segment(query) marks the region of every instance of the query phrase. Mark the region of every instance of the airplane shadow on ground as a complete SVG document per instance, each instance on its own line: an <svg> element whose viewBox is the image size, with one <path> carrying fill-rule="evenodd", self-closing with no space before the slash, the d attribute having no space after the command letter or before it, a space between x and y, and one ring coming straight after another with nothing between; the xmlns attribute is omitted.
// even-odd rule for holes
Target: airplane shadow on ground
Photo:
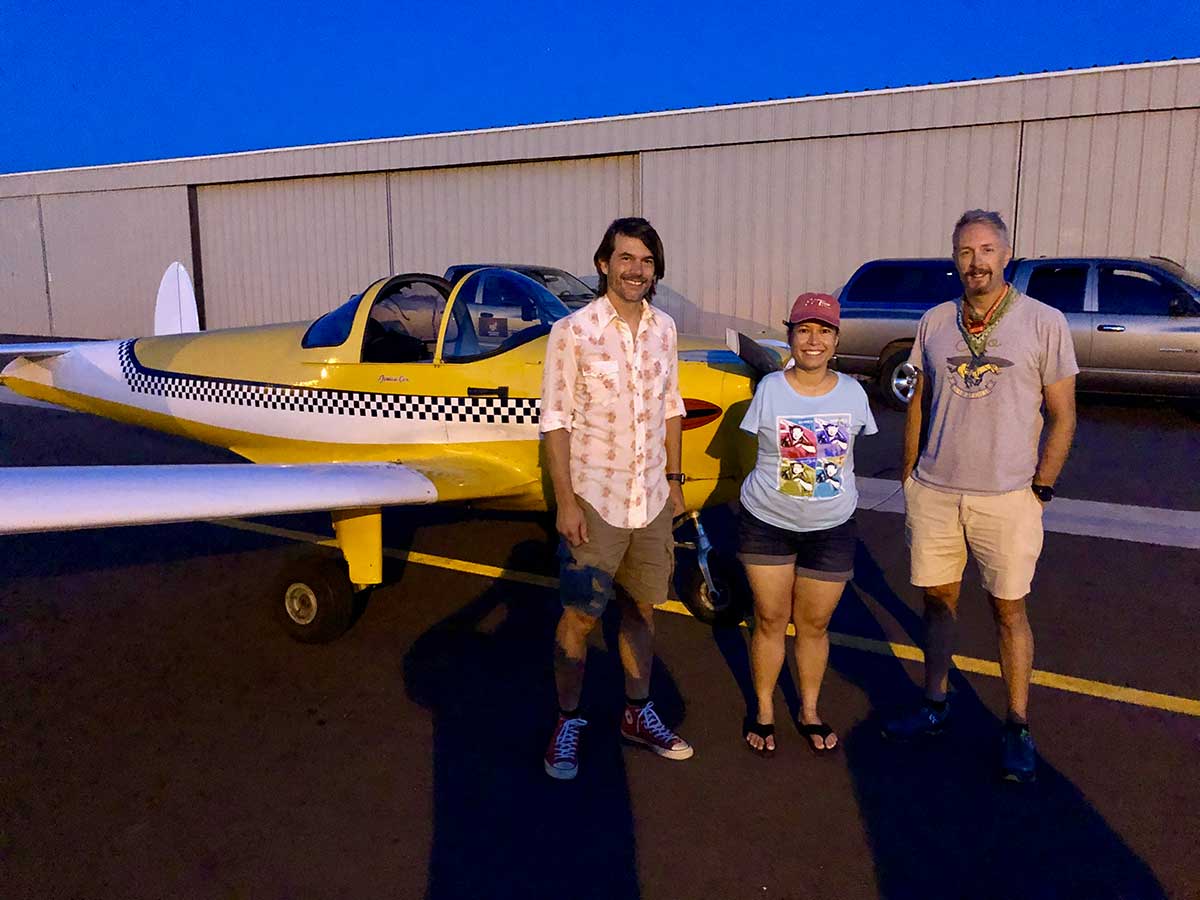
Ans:
<svg viewBox="0 0 1200 900"><path fill-rule="evenodd" d="M554 631L560 610L556 592L497 579L484 593L419 637L403 660L403 674L408 695L433 712L434 833L426 896L432 900L467 897L521 898L560 897L635 900L640 897L633 818L617 725L623 706L624 683L616 645L616 617L605 615L603 645L590 648L582 707L588 717L579 777L571 782L554 782L543 771L542 757L557 708L551 664ZM661 712L670 724L682 718L682 700L668 674L656 659L651 688ZM528 540L514 547L506 566L515 571L538 571L552 550L548 541Z"/></svg>
<svg viewBox="0 0 1200 900"><path fill-rule="evenodd" d="M74 575L96 570L133 566L180 563L190 560L271 548L285 549L291 544L282 538L231 530L207 523L181 523L175 524L93 529L75 531L6 535L0 538L0 574L5 578L38 578Z"/></svg>
<svg viewBox="0 0 1200 900"><path fill-rule="evenodd" d="M1025 786L1000 781L996 775L1000 722L959 671L952 672L952 726L938 740L898 745L880 735L881 718L898 706L919 700L920 691L898 659L834 646L829 666L863 691L875 713L843 735L841 743L873 854L880 896L894 900L1149 900L1168 896L1145 862L1115 833L1067 777L1040 759L1037 784ZM845 591L830 630L883 641L888 639L858 592L871 597L901 624L914 644L922 645L923 621L893 592L880 568L860 541L854 582ZM747 698L752 698L745 636L731 628L714 634L729 666ZM799 699L789 677L780 685L794 717Z"/></svg>

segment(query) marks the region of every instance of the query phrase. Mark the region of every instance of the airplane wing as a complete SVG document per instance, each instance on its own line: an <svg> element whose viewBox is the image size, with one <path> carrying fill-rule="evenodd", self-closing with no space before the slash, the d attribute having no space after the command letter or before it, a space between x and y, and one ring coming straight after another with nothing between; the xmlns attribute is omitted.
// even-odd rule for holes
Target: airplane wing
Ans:
<svg viewBox="0 0 1200 900"><path fill-rule="evenodd" d="M6 534L152 524L388 506L503 498L528 489L529 476L497 459L463 454L406 463L212 464L40 467L0 467L0 534Z"/></svg>
<svg viewBox="0 0 1200 900"><path fill-rule="evenodd" d="M406 459L403 464L427 477L435 487L438 501L455 502L478 500L499 500L528 492L534 479L526 472L503 459L479 450L479 444L473 449L453 449L448 447L446 455L431 459Z"/></svg>
<svg viewBox="0 0 1200 900"><path fill-rule="evenodd" d="M382 506L432 503L439 498L439 492L427 476L404 465L389 463L330 463L291 465L219 464L0 468L0 534L80 529L121 525L137 525Z"/></svg>
<svg viewBox="0 0 1200 900"><path fill-rule="evenodd" d="M61 355L81 347L96 345L96 341L63 341L59 342L35 342L0 344L0 356L7 357L15 357L20 356L33 360Z"/></svg>

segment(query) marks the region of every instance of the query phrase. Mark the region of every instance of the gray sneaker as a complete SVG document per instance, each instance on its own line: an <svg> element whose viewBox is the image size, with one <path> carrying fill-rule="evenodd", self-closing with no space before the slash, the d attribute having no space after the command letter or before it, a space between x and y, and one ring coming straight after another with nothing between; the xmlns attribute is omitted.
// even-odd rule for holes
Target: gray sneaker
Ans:
<svg viewBox="0 0 1200 900"><path fill-rule="evenodd" d="M1036 779L1036 748L1028 726L1007 721L1002 729L1001 772L1003 779L1024 784L1033 783Z"/></svg>
<svg viewBox="0 0 1200 900"><path fill-rule="evenodd" d="M939 712L925 700L919 706L885 722L881 730L884 737L898 741L907 741L939 735L943 732L950 708L948 701Z"/></svg>

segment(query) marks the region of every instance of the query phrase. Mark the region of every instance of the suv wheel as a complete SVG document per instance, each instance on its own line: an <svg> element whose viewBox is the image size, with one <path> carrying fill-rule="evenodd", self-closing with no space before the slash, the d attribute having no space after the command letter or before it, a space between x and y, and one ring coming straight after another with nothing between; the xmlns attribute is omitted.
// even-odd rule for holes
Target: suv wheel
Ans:
<svg viewBox="0 0 1200 900"><path fill-rule="evenodd" d="M885 404L890 408L902 411L906 410L916 384L917 373L915 368L908 363L910 348L903 348L888 356L881 366L878 384L880 394Z"/></svg>

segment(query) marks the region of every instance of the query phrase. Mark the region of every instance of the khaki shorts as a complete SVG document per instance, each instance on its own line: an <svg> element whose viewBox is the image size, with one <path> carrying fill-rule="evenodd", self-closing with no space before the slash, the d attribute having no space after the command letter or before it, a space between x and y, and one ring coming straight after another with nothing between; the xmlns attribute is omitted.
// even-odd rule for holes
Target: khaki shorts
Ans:
<svg viewBox="0 0 1200 900"><path fill-rule="evenodd" d="M620 586L638 605L656 605L666 600L674 565L674 544L671 503L669 499L655 519L642 528L620 528L607 523L592 506L577 496L586 524L589 540L577 547L571 547L563 540L560 544L560 594L564 608L574 608L598 619L614 595L614 586Z"/></svg>
<svg viewBox="0 0 1200 900"><path fill-rule="evenodd" d="M1042 505L1029 488L996 495L971 495L946 492L928 487L910 477L903 486L906 502L906 540L911 551L911 581L914 586L931 587L961 581L969 548L981 570L983 589L998 599L1020 599L1028 595L1035 569L1043 544Z"/></svg>

